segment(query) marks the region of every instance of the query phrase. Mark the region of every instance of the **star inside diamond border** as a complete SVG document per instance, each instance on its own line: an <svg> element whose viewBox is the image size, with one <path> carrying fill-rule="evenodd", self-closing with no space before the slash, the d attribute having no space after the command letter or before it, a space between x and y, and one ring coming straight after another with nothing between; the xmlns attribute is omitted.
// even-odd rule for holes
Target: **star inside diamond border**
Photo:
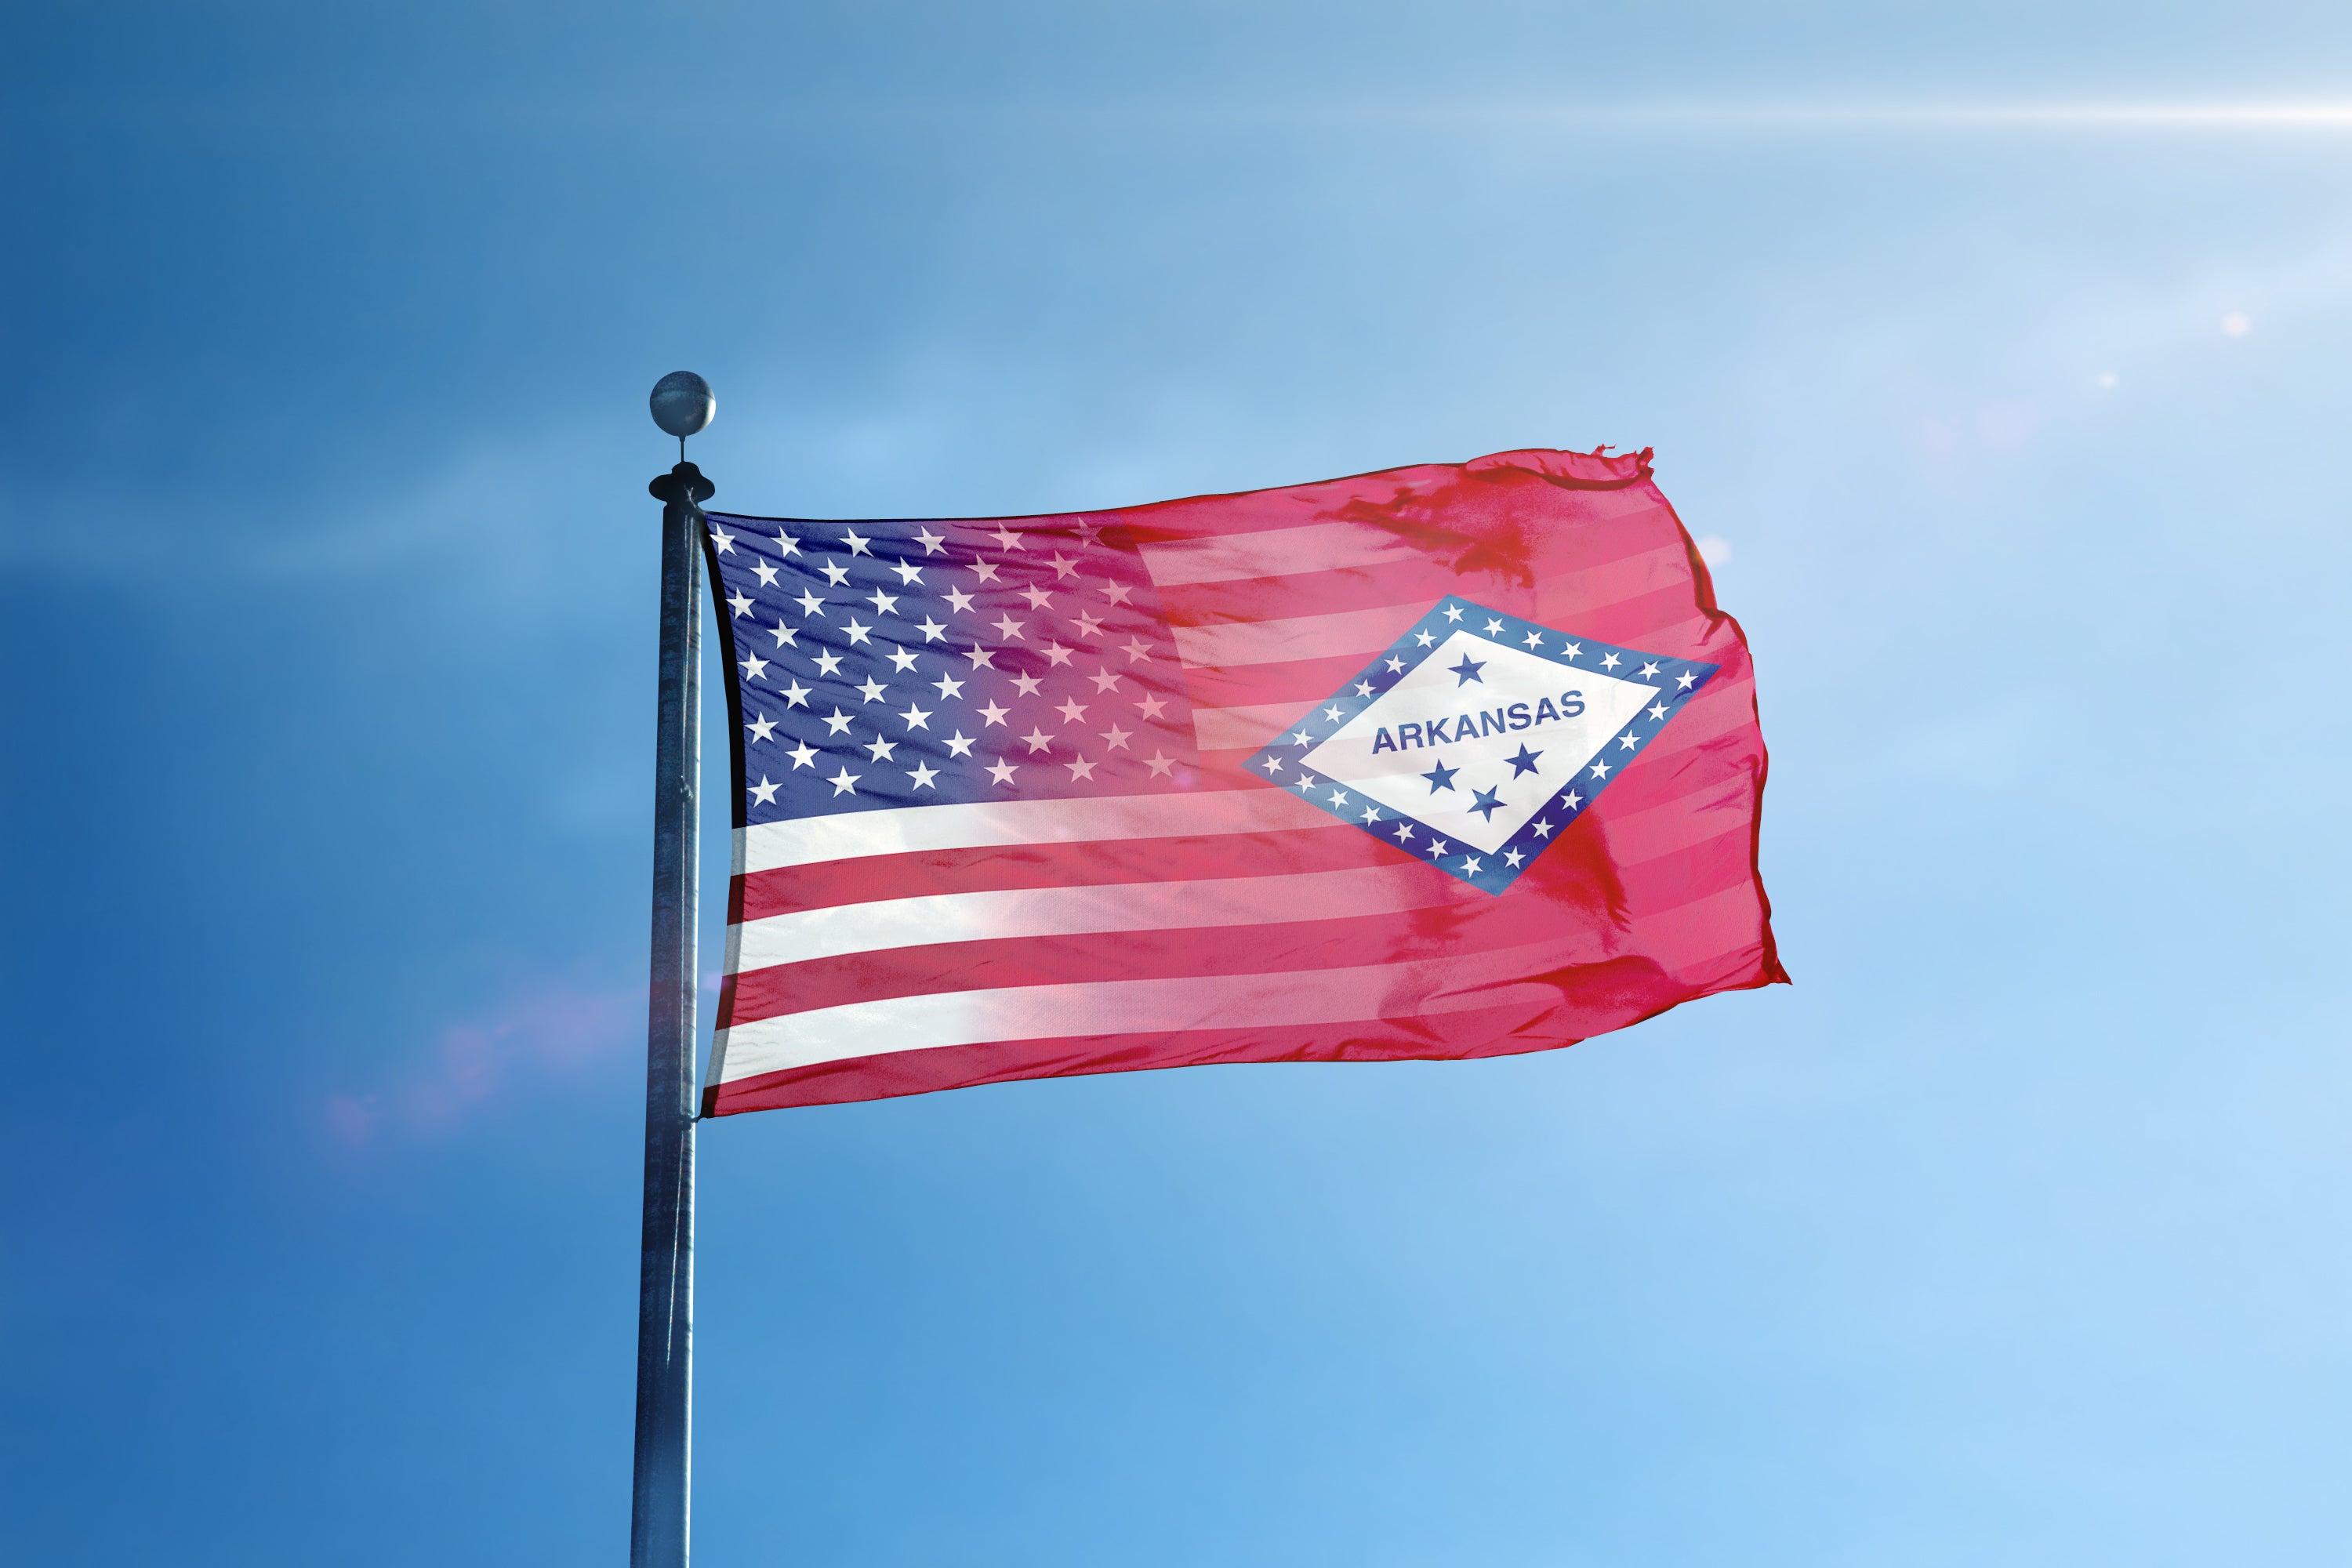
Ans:
<svg viewBox="0 0 2352 1568"><path fill-rule="evenodd" d="M1647 652L1567 633L1450 594L1437 603L1334 696L1312 706L1280 739L1260 749L1244 764L1261 776L1286 785L1326 812L1493 896L1504 893L1557 837L1583 814L1624 768L1612 765L1596 779L1589 763L1564 784L1511 839L1495 852L1472 852L1431 831L1424 822L1370 804L1355 807L1355 787L1303 767L1287 780L1278 776L1362 711L1428 658L1449 633L1466 629L1570 669L1641 680L1643 666L1655 667L1660 696L1609 737L1609 742L1637 734L1643 742L1627 760L1628 767L1721 668L1716 664ZM1603 666L1612 654L1625 673ZM1664 717L1651 719L1651 709L1664 704Z"/></svg>

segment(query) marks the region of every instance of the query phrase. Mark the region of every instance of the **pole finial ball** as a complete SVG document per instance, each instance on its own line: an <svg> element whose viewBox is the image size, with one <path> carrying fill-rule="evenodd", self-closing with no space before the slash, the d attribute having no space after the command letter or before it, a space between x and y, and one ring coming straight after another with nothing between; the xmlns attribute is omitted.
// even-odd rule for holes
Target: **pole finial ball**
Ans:
<svg viewBox="0 0 2352 1568"><path fill-rule="evenodd" d="M663 376L655 385L649 401L654 422L666 433L681 440L708 427L715 415L715 397L708 383L699 374L681 370Z"/></svg>

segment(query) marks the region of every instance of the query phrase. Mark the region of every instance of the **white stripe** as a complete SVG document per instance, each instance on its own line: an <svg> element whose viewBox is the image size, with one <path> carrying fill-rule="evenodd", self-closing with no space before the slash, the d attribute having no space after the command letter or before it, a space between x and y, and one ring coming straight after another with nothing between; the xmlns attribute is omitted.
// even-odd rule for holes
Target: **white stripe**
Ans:
<svg viewBox="0 0 2352 1568"><path fill-rule="evenodd" d="M1507 1004L1521 988L1509 984L1519 975L1542 973L1558 960L1559 944L1542 942L1458 959L1264 974L1098 982L949 993L853 1003L751 1022L719 1032L726 1082L832 1060L991 1041L1110 1034L1158 1034L1189 1029L1267 1027L1450 1013ZM1554 984L1525 986L1540 1002L1557 1002L1561 993Z"/></svg>
<svg viewBox="0 0 2352 1568"><path fill-rule="evenodd" d="M1406 604L1315 616L1172 628L1180 657L1188 665L1218 668L1373 653L1386 648L1437 601L1436 595Z"/></svg>
<svg viewBox="0 0 2352 1568"><path fill-rule="evenodd" d="M1408 911L1460 901L1463 885L1416 863L1323 871L1171 881L943 893L798 911L744 922L731 949L739 973L772 965L919 944L1088 933L1238 926Z"/></svg>
<svg viewBox="0 0 2352 1568"><path fill-rule="evenodd" d="M1234 834L1335 826L1330 816L1279 789L1266 788L1152 795L1051 799L897 808L767 823L738 830L739 872L749 873L856 857L1033 844Z"/></svg>
<svg viewBox="0 0 2352 1568"><path fill-rule="evenodd" d="M1154 584L1163 586L1295 574L1423 559L1425 553L1393 534L1366 524L1340 521L1240 534L1138 546Z"/></svg>
<svg viewBox="0 0 2352 1568"><path fill-rule="evenodd" d="M1315 700L1303 700L1286 703L1219 709L1197 709L1192 712L1197 743L1203 750L1255 748L1280 734L1312 710Z"/></svg>
<svg viewBox="0 0 2352 1568"><path fill-rule="evenodd" d="M1460 957L1265 974L1113 981L970 991L853 1003L754 1021L716 1032L712 1082L730 1082L799 1067L915 1049L1001 1041L1218 1028L1251 1028L1432 1016L1518 1004L1537 1012L1580 1011L1562 983L1562 965L1609 961L1590 950L1588 938L1515 945ZM1644 944L1672 974L1695 977L1758 951L1762 928L1753 884L1735 887L1647 917L1643 924L1660 940ZM1625 1019L1595 1016L1592 1032L1621 1026ZM1605 998L1583 1005L1607 1013Z"/></svg>

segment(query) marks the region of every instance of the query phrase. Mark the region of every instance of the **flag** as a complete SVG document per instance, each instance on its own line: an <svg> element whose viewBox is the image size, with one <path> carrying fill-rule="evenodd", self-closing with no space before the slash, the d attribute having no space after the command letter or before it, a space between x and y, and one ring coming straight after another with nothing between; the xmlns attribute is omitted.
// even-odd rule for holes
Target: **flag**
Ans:
<svg viewBox="0 0 2352 1568"><path fill-rule="evenodd" d="M1642 454L1528 450L1286 489L1049 517L849 522L709 514L707 542L729 675L735 848L724 981L704 1108L710 1114L871 1099L1019 1079L1216 1063L1482 1057L1565 1046L1709 993L1783 982L1756 862L1765 759L1746 643Z"/></svg>

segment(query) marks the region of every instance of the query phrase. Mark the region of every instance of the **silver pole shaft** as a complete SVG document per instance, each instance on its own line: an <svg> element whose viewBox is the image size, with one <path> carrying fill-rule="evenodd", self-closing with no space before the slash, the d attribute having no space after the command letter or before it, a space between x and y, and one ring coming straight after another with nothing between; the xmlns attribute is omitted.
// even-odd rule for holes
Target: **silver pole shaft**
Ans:
<svg viewBox="0 0 2352 1568"><path fill-rule="evenodd" d="M699 670L702 577L700 508L713 489L690 464L683 462L649 487L664 501L648 1056L634 1489L630 1563L633 1568L684 1568L688 1560L691 1406L691 1347L698 864Z"/></svg>

